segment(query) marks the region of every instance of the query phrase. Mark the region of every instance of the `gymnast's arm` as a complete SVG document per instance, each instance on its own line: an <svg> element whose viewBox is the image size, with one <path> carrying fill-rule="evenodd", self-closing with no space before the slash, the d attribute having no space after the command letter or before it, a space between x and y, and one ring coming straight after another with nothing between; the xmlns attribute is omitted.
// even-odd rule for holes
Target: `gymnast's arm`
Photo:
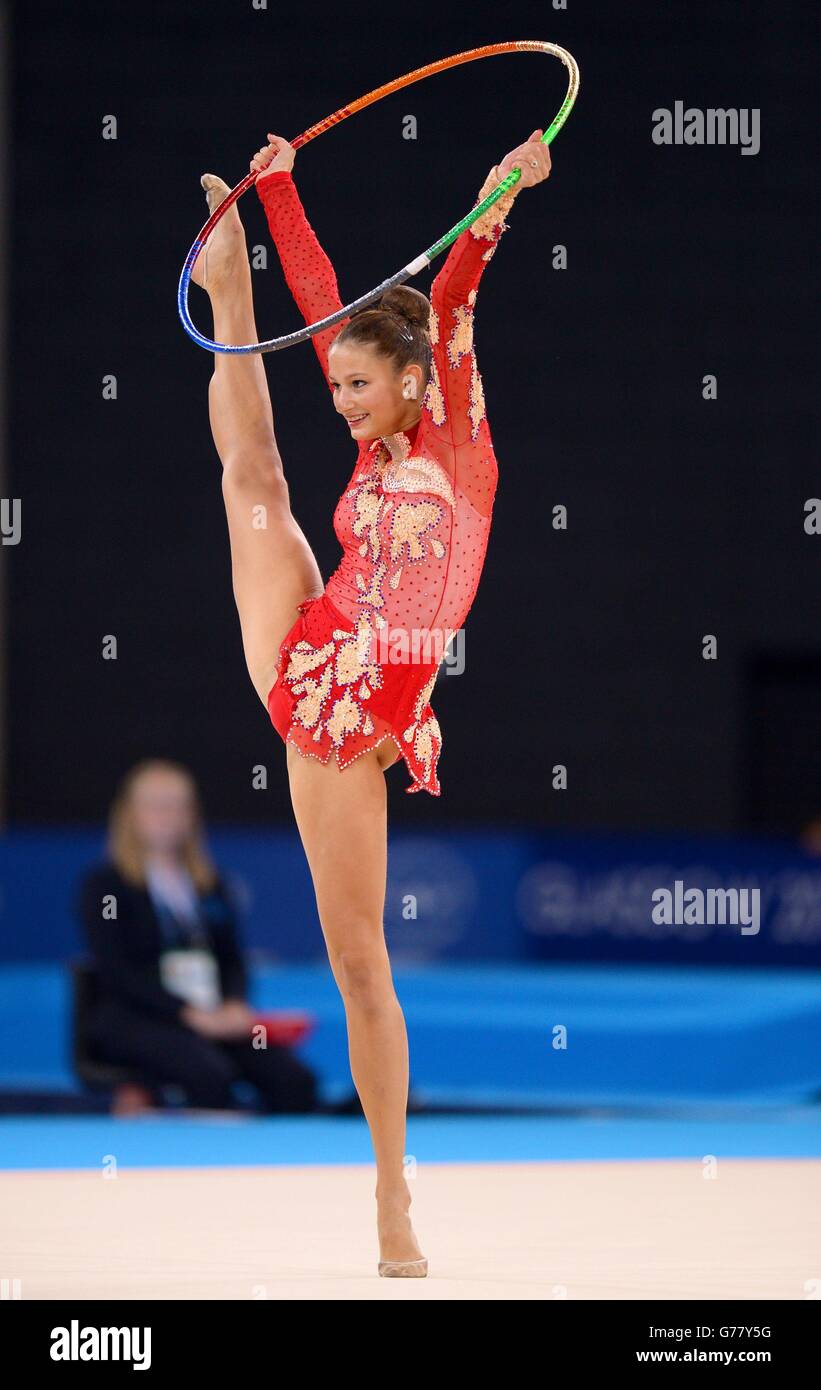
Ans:
<svg viewBox="0 0 821 1390"><path fill-rule="evenodd" d="M515 198L522 189L533 186L549 176L551 165L550 149L541 142L542 131L537 128L527 140L508 153L501 162L490 171L479 193L475 207L517 166L521 171L519 180L472 224L454 243L443 267L432 283L431 302L439 321L440 330L437 355L443 367L460 355L456 344L450 357L445 353L446 344L453 338L454 328L461 329L463 311L472 313L478 287L485 266L492 257L503 232L508 229L506 219ZM465 332L459 332L460 341L466 338Z"/></svg>
<svg viewBox="0 0 821 1390"><path fill-rule="evenodd" d="M483 389L473 347L475 299L481 276L506 226L505 218L516 195L512 191L504 195L455 241L443 266L431 287L431 317L432 375L427 394L433 423L440 427L450 447L444 454L451 457L451 484L462 493L480 516L491 515L498 474L485 412ZM501 180L495 169L488 176L476 201L480 202Z"/></svg>
<svg viewBox="0 0 821 1390"><path fill-rule="evenodd" d="M506 218L518 193L547 177L550 170L549 147L540 143L541 130L536 130L528 140L509 153L487 176L476 201L481 202L515 166L522 169L521 179L458 237L431 288L433 371L431 406L434 422L440 421L455 449L453 478L477 510L487 515L492 503L496 471L485 413L483 390L474 352L474 307L481 277L507 227Z"/></svg>
<svg viewBox="0 0 821 1390"><path fill-rule="evenodd" d="M432 336L434 358L441 388L452 425L468 425L465 407L466 393L459 387L465 385L473 369L473 313L478 287L486 265L493 255L503 232L508 229L506 218L515 198L518 186L514 186L465 231L461 234L452 247L444 264L432 283L430 298L437 325ZM476 200L480 202L503 178L494 167L485 181ZM458 429L458 437L466 431ZM460 418L453 421L454 413Z"/></svg>
<svg viewBox="0 0 821 1390"><path fill-rule="evenodd" d="M270 137L275 144L260 152L251 163L253 167L264 167L266 152L273 172L261 172L255 186L266 215L270 232L278 253L288 286L306 323L313 323L342 308L334 267L319 242L305 214L288 162L293 163L293 152L283 139ZM328 386L328 350L345 323L344 319L311 337ZM278 148L277 158L270 162L270 150Z"/></svg>

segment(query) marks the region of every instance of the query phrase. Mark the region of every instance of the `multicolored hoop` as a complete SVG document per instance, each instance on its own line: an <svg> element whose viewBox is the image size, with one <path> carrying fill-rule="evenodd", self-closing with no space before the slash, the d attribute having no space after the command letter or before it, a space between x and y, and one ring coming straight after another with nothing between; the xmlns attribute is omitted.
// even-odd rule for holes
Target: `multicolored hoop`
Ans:
<svg viewBox="0 0 821 1390"><path fill-rule="evenodd" d="M188 289L193 266L208 237L220 219L244 192L256 182L258 171L251 171L228 195L200 230L185 260L178 287L178 309L183 326L195 343L212 352L243 354L277 351L303 341L371 303L391 288L406 281L424 268L519 180L522 171L516 166L493 190L447 233L424 252L378 286L327 317L294 332L259 343L240 345L227 345L210 340L197 330L188 312ZM464 51L417 69L374 90L317 123L290 142L296 150L348 117L381 99L413 83L460 64L488 57L517 52L537 52L560 58L568 70L568 89L560 109L540 141L549 145L569 116L579 90L579 72L577 63L568 51L552 43L533 40L521 40L488 45Z"/></svg>

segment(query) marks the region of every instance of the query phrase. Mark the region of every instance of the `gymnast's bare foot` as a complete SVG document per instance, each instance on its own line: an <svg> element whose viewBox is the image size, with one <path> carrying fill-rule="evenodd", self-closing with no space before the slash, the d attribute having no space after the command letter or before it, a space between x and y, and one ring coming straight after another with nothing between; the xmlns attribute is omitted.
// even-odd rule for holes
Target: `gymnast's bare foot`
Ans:
<svg viewBox="0 0 821 1390"><path fill-rule="evenodd" d="M233 204L210 234L192 269L191 280L212 295L234 279L239 269L249 269L245 234L236 205ZM210 173L204 173L200 181L206 193L209 212L213 212L224 200L230 191L229 186L219 177Z"/></svg>
<svg viewBox="0 0 821 1390"><path fill-rule="evenodd" d="M403 1178L401 1188L385 1191L377 1188L377 1221L381 1261L417 1261L423 1257L412 1228L409 1211L411 1200L407 1182Z"/></svg>

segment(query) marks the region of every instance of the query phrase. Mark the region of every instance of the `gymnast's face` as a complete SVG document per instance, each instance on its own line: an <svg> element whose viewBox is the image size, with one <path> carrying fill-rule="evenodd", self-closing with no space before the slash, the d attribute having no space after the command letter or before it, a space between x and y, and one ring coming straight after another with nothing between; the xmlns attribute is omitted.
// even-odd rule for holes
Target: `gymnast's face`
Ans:
<svg viewBox="0 0 821 1390"><path fill-rule="evenodd" d="M340 343L336 341L330 348L328 376L333 390L335 408L347 422L352 437L358 440L371 440L392 435L411 426L419 418L423 370L421 365L411 364L397 371L394 362L363 343ZM416 398L407 399L403 394L403 384L411 376L416 383Z"/></svg>

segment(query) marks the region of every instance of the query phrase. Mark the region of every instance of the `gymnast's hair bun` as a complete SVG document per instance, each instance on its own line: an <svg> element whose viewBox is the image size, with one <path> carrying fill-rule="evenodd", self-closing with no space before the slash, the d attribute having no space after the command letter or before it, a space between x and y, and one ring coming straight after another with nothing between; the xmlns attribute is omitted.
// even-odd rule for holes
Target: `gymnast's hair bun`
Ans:
<svg viewBox="0 0 821 1390"><path fill-rule="evenodd" d="M351 317L351 322L362 316L371 316L371 322L374 315L387 314L400 329L417 328L428 333L431 308L430 300L420 291L404 285L393 287L372 304L353 313Z"/></svg>
<svg viewBox="0 0 821 1390"><path fill-rule="evenodd" d="M429 299L421 292L406 285L398 285L388 290L374 306L393 313L425 331L429 328L431 305Z"/></svg>

